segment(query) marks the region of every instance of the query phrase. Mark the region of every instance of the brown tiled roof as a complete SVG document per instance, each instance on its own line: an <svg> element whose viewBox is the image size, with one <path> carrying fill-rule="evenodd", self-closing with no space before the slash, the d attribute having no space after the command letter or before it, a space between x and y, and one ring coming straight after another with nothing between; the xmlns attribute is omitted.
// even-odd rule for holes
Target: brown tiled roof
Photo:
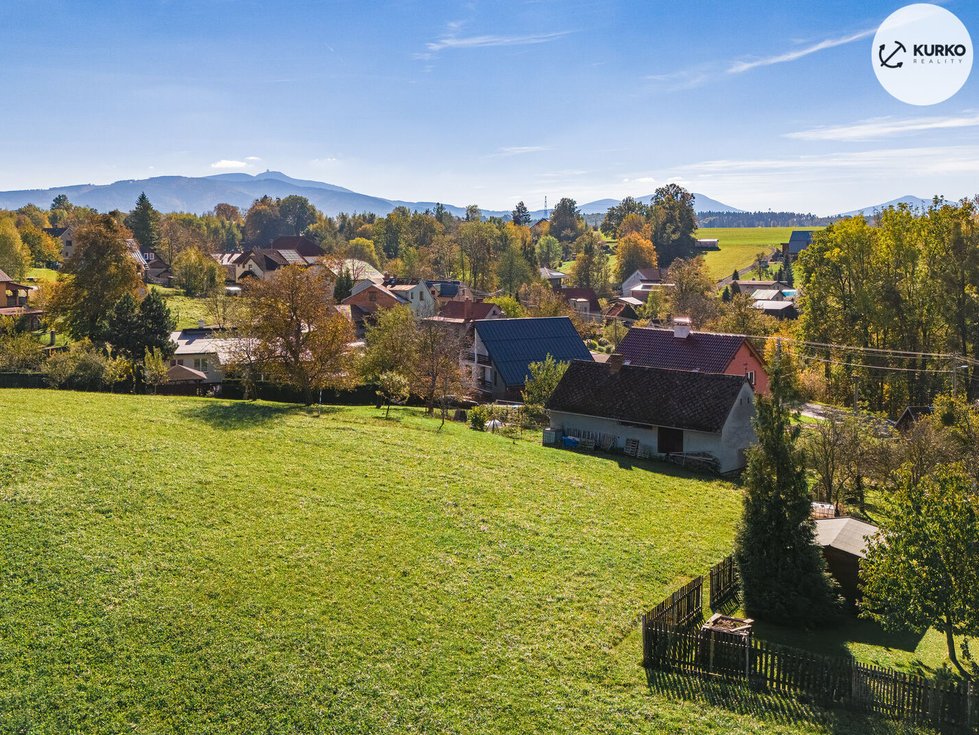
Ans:
<svg viewBox="0 0 979 735"><path fill-rule="evenodd" d="M738 335L691 331L686 338L675 338L673 330L644 327L635 327L629 331L616 350L629 364L675 370L696 371L707 373L724 373L741 346L747 341L745 336Z"/></svg>
<svg viewBox="0 0 979 735"><path fill-rule="evenodd" d="M466 319L466 302L458 301L450 301L445 303L439 313L439 317L454 319ZM491 303L483 302L470 302L471 306L471 313L468 318L473 320L478 319L486 319L496 305Z"/></svg>
<svg viewBox="0 0 979 735"><path fill-rule="evenodd" d="M627 303L617 302L607 307L604 313L605 317L610 318L639 319L638 315L632 305Z"/></svg>
<svg viewBox="0 0 979 735"><path fill-rule="evenodd" d="M668 270L664 268L653 267L640 269L638 271L642 280L655 283L660 283L666 281Z"/></svg>
<svg viewBox="0 0 979 735"><path fill-rule="evenodd" d="M551 410L607 418L626 422L716 433L720 432L745 383L745 377L651 368L625 364L615 372L609 363L576 361L571 363L546 405Z"/></svg>
<svg viewBox="0 0 979 735"><path fill-rule="evenodd" d="M600 307L596 293L593 289L587 288L568 287L555 289L555 292L559 293L562 297L570 301L580 299L586 299L589 303L589 308L591 312L596 313L600 312Z"/></svg>
<svg viewBox="0 0 979 735"><path fill-rule="evenodd" d="M318 257L324 255L325 251L311 239L304 236L282 236L274 239L270 246L271 249L280 250L294 250L304 257Z"/></svg>

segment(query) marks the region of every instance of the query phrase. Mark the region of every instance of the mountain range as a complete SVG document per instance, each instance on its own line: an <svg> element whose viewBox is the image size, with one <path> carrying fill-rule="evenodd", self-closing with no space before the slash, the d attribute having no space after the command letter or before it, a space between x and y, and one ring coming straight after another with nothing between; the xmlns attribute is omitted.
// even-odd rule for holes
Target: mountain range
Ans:
<svg viewBox="0 0 979 735"><path fill-rule="evenodd" d="M201 213L212 210L218 203L229 203L246 211L256 199L264 195L280 198L291 195L304 196L321 211L330 216L340 213L371 212L384 216L400 205L417 212L435 208L437 202L396 200L359 193L343 187L318 181L292 178L281 172L267 171L259 174L227 173L200 177L162 176L136 180L122 180L103 185L87 184L38 189L0 192L0 209L16 209L31 202L46 208L57 195L64 194L72 203L104 211L132 209L140 193L145 192L154 207L163 212L179 211ZM931 201L910 195L879 204L847 212L837 216L870 215L889 206L904 203L917 208L927 208ZM696 212L745 212L700 193L694 193ZM579 205L579 210L591 220L619 202L616 198L605 198ZM465 214L465 206L442 203L447 210L458 217ZM510 210L481 210L484 216L509 217ZM548 214L544 209L531 211L532 218L536 220ZM653 194L635 198L649 204Z"/></svg>
<svg viewBox="0 0 979 735"><path fill-rule="evenodd" d="M0 208L15 209L30 203L46 208L57 195L64 194L73 204L91 207L102 211L131 210L141 192L145 193L155 208L163 212L179 211L200 213L212 210L216 204L224 202L240 207L244 211L257 199L264 195L281 198L290 195L304 196L321 211L330 216L340 213L371 212L384 216L400 205L418 211L435 208L437 202L415 202L389 199L359 193L343 187L323 182L293 178L275 170L257 174L229 173L198 177L164 176L135 180L123 180L103 185L86 184L39 189L0 192ZM696 211L742 211L701 194L694 194ZM578 205L584 215L603 214L620 200L602 199ZM446 209L456 216L465 215L465 206L443 203ZM485 216L510 216L510 211L482 210ZM534 220L545 216L545 209L530 212ZM636 198L647 203L652 199L651 195Z"/></svg>

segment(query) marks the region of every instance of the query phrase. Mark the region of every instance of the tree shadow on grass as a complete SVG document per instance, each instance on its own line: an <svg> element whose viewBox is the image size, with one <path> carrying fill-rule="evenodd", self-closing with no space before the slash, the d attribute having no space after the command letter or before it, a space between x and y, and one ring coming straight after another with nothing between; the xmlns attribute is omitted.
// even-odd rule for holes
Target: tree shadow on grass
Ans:
<svg viewBox="0 0 979 735"><path fill-rule="evenodd" d="M844 657L852 657L847 643L859 643L878 647L889 651L894 650L912 653L916 650L924 634L911 632L887 632L877 622L858 618L853 614L848 614L840 625L808 630L802 630L775 625L762 621L756 621L753 629L756 637L769 642L806 650L823 656Z"/></svg>
<svg viewBox="0 0 979 735"><path fill-rule="evenodd" d="M832 732L848 733L859 732L865 735L892 734L901 727L872 715L867 715L839 708L827 709L803 696L791 696L764 690L757 690L743 683L736 683L651 669L646 669L647 682L651 692L667 698L707 704L738 714L784 725L816 724Z"/></svg>
<svg viewBox="0 0 979 735"><path fill-rule="evenodd" d="M189 406L183 411L188 418L203 421L214 428L225 430L247 429L277 421L286 416L304 414L316 416L316 406L307 407L296 404L256 403L244 401L225 402L221 401L204 401ZM332 413L342 410L334 407L323 407L322 414Z"/></svg>

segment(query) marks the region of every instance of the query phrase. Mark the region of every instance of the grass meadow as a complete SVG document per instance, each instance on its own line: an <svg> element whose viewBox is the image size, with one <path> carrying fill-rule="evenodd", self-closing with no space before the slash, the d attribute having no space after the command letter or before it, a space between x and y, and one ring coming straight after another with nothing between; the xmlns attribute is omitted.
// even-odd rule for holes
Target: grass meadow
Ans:
<svg viewBox="0 0 979 735"><path fill-rule="evenodd" d="M2 390L0 412L9 418L0 455L0 732L35 733L283 733L452 732L889 733L903 730L882 721L660 675L647 679L641 667L637 615L729 552L740 507L739 487L651 465L543 448L534 440L517 441L426 418L414 409L395 409L390 420L371 408L304 408L279 404L47 391Z"/></svg>
<svg viewBox="0 0 979 735"><path fill-rule="evenodd" d="M712 273L718 280L730 276L735 268L741 269L749 267L754 263L756 254L762 251L769 252L788 240L792 232L797 229L822 229L816 228L773 227L744 227L742 228L700 228L695 233L695 237L702 239L718 239L720 250L705 252L705 260Z"/></svg>

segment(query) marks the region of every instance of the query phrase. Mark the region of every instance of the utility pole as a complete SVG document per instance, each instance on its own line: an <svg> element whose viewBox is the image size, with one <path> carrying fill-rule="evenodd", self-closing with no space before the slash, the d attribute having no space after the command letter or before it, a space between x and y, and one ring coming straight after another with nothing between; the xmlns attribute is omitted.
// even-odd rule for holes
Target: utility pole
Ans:
<svg viewBox="0 0 979 735"><path fill-rule="evenodd" d="M547 197L545 194L545 208L544 206L545 214L545 219L549 219L548 212L548 208Z"/></svg>

